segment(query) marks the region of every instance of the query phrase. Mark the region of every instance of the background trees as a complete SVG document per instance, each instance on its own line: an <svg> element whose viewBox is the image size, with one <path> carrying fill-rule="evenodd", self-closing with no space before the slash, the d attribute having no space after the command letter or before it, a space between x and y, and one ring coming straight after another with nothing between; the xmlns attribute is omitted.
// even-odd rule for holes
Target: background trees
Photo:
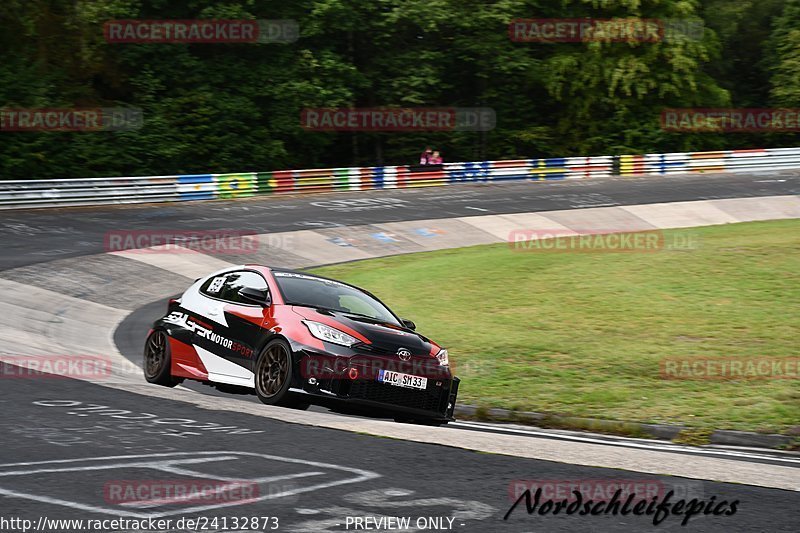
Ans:
<svg viewBox="0 0 800 533"><path fill-rule="evenodd" d="M0 177L8 179L242 171L300 167L395 164L411 163L426 143L440 148L448 161L792 145L796 135L731 134L727 135L663 133L658 124L663 107L739 107L800 106L800 0L500 0L230 0L223 3L212 0L5 0L0 10L0 106L10 108L114 106L142 108L144 127L130 132L70 133L0 133ZM491 132L339 133L308 132L299 125L303 107L361 107L398 106L493 107L498 127ZM302 37L292 44L108 44L103 37L103 22L120 18L145 19L244 18L297 19ZM636 17L701 21L706 29L698 38L678 33L659 43L520 43L509 40L507 26L514 18Z"/></svg>

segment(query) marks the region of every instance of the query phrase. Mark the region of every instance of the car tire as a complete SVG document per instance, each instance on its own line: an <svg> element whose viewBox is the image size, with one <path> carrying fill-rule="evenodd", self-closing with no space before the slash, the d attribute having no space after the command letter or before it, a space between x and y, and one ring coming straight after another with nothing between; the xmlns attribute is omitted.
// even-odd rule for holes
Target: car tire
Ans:
<svg viewBox="0 0 800 533"><path fill-rule="evenodd" d="M283 339L276 339L269 342L261 352L256 362L254 373L255 392L261 402L265 404L306 410L310 405L303 401L296 395L289 392L294 372L290 346Z"/></svg>
<svg viewBox="0 0 800 533"><path fill-rule="evenodd" d="M169 387L173 387L182 382L182 379L174 378L171 374L171 353L170 344L166 332L162 330L154 330L148 337L145 343L143 358L143 368L145 379L150 383Z"/></svg>

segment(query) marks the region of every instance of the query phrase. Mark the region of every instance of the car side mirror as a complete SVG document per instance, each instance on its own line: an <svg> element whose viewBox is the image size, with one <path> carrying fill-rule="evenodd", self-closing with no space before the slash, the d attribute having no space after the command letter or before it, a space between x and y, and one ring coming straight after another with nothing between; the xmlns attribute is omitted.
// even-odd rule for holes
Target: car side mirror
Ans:
<svg viewBox="0 0 800 533"><path fill-rule="evenodd" d="M414 330L416 329L416 326L414 322L410 320L405 319L401 319L402 325L409 329Z"/></svg>
<svg viewBox="0 0 800 533"><path fill-rule="evenodd" d="M257 304L266 307L271 305L271 297L268 289L258 289L250 287L243 287L238 291L238 295L247 302Z"/></svg>

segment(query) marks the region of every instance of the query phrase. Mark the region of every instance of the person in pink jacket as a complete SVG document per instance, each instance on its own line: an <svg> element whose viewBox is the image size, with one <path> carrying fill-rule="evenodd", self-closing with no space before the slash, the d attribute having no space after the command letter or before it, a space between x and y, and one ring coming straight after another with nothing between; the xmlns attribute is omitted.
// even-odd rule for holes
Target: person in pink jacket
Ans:
<svg viewBox="0 0 800 533"><path fill-rule="evenodd" d="M429 162L430 158L432 155L432 151L431 147L427 146L420 156L420 165L426 165L430 164Z"/></svg>

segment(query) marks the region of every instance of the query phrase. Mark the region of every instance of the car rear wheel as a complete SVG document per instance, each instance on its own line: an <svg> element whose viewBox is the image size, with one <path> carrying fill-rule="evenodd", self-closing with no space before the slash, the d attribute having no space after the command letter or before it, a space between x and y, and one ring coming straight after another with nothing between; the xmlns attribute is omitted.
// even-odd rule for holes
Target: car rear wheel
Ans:
<svg viewBox="0 0 800 533"><path fill-rule="evenodd" d="M174 378L170 373L171 363L171 352L167 334L161 330L155 330L148 337L145 344L143 366L145 379L151 383L169 387L174 387L183 380Z"/></svg>
<svg viewBox="0 0 800 533"><path fill-rule="evenodd" d="M267 344L257 360L254 374L254 382L256 393L260 401L264 404L295 408L303 410L308 408L309 404L288 391L293 377L293 367L290 347L286 342L280 339L276 339Z"/></svg>

